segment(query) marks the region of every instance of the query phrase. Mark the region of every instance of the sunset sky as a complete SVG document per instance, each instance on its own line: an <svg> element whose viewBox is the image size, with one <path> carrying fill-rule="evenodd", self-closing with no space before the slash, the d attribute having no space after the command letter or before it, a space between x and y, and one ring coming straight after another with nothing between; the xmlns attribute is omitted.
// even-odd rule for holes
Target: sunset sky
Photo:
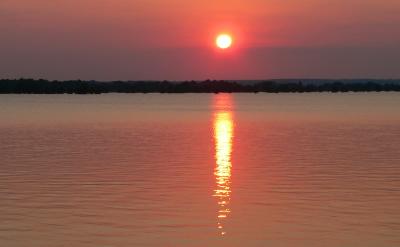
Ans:
<svg viewBox="0 0 400 247"><path fill-rule="evenodd" d="M216 1L204 0L0 0L0 78L14 78L25 77L55 79L136 80L234 79L300 78L400 78L400 0L336 0L332 1L312 0L222 0ZM230 33L234 40L233 47L222 51L215 47L215 37L220 33Z"/></svg>

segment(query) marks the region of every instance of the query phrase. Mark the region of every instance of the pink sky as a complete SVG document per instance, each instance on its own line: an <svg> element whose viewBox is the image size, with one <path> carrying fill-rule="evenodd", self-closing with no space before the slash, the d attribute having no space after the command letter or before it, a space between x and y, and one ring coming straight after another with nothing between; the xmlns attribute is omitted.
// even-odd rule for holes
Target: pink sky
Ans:
<svg viewBox="0 0 400 247"><path fill-rule="evenodd" d="M0 5L0 54L0 77L41 77L51 79L95 79L99 80L130 79L168 79L172 80L189 79L249 79L303 77L352 77L400 77L400 0L337 0L333 1L311 0L262 0L232 1L138 0L1 0ZM220 32L231 32L236 42L232 50L224 53L217 52L213 45L213 39Z"/></svg>

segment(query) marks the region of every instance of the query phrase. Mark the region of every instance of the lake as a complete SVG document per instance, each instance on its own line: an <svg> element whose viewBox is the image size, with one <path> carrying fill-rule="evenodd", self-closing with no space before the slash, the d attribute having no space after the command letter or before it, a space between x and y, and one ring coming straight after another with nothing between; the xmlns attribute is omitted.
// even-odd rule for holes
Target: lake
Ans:
<svg viewBox="0 0 400 247"><path fill-rule="evenodd" d="M117 246L274 246L281 247L335 246L391 247L400 246L400 93L355 93L261 94L115 94L93 95L0 95L0 245L10 247L55 246Z"/></svg>

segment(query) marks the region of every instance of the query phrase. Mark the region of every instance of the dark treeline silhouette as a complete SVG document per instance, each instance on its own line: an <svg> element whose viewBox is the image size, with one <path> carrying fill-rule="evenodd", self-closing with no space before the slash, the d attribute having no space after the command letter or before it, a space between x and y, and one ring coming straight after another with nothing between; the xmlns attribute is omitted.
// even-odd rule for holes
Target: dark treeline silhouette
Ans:
<svg viewBox="0 0 400 247"><path fill-rule="evenodd" d="M369 81L361 82L348 82L344 83L340 81L318 84L303 83L300 81L296 83L286 83L271 81L262 81L252 84L240 84L236 82L218 81L213 81L209 80L203 81L186 81L180 82L158 81L118 81L108 82L86 81L77 80L71 81L55 81L27 79L22 79L12 80L4 79L0 81L0 93L3 94L90 94L111 93L213 93L250 92L254 93L261 92L275 93L288 92L295 92L299 93L308 92L361 92L400 91L400 84L392 82L385 83L381 83Z"/></svg>

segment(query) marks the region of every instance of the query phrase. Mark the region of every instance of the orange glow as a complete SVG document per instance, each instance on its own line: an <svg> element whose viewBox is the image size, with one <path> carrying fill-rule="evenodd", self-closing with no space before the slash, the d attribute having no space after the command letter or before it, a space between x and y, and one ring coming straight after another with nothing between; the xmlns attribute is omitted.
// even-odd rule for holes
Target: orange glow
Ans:
<svg viewBox="0 0 400 247"><path fill-rule="evenodd" d="M231 170L232 166L231 159L234 126L233 125L232 113L224 109L217 109L214 116L214 128L215 150L216 167L215 168L214 173L216 180L216 188L213 195L218 198L218 207L219 207L217 216L218 220L218 228L221 232L221 236L226 234L223 224L223 220L227 218L230 212L229 203L230 203L231 187L230 188L231 180ZM231 107L230 98L226 98L225 95L218 95L215 105L216 108L221 108Z"/></svg>
<svg viewBox="0 0 400 247"><path fill-rule="evenodd" d="M231 36L227 34L221 34L217 36L216 41L216 45L221 49L226 49L232 46L233 40Z"/></svg>

